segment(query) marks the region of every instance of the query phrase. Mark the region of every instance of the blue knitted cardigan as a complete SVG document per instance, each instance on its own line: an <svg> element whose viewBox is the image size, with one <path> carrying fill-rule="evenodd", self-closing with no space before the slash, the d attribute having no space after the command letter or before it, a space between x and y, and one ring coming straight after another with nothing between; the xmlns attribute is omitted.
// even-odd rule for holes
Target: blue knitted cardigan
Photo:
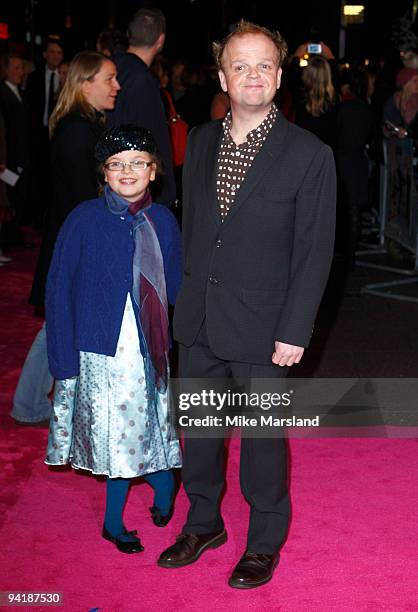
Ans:
<svg viewBox="0 0 418 612"><path fill-rule="evenodd" d="M49 370L56 379L65 379L79 374L79 350L112 356L115 355L128 293L132 292L134 240L132 230L133 216L128 213L120 216L112 214L107 207L106 200L102 197L81 203L70 213L62 227L57 240L48 276L46 294L46 323ZM175 217L165 206L153 203L147 210L147 214L154 225L163 257L168 301L174 305L181 280L181 236Z"/></svg>

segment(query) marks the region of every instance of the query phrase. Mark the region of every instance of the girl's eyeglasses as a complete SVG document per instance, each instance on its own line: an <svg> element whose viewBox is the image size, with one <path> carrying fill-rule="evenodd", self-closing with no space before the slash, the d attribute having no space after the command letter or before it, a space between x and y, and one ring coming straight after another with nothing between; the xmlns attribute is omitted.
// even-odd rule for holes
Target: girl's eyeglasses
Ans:
<svg viewBox="0 0 418 612"><path fill-rule="evenodd" d="M131 170L137 172L146 170L153 162L151 161L136 160L128 162L119 161L115 161L104 164L104 167L108 170L114 172L125 170L125 166L129 166Z"/></svg>

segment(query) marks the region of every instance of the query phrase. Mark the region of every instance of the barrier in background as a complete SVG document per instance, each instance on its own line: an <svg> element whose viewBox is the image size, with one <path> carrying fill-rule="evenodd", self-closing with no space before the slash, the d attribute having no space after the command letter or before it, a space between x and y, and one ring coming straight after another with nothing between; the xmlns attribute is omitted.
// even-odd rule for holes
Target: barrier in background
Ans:
<svg viewBox="0 0 418 612"><path fill-rule="evenodd" d="M384 163L381 168L379 224L379 250L373 249L356 253L364 258L356 260L356 265L384 270L412 277L412 278L381 283L369 284L363 288L361 292L402 300L418 302L418 291L396 292L396 288L401 287L405 288L418 282L418 149L418 140L391 138L385 140L383 144ZM408 260L408 265L404 262L397 266L387 263L387 251L383 246L389 239L393 244L402 246L411 256Z"/></svg>

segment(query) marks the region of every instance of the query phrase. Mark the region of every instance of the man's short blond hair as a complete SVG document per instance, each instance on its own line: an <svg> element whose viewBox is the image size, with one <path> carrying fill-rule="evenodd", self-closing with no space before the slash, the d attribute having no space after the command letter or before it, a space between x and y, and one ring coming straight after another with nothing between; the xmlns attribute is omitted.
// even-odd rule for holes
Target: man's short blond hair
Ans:
<svg viewBox="0 0 418 612"><path fill-rule="evenodd" d="M278 31L271 30L267 28L251 22L241 19L234 27L234 28L223 40L213 43L212 48L215 61L218 70L222 70L222 59L225 48L228 43L233 37L246 35L247 34L262 34L271 40L275 45L277 52L277 61L278 67L281 67L287 55L288 50L287 43Z"/></svg>

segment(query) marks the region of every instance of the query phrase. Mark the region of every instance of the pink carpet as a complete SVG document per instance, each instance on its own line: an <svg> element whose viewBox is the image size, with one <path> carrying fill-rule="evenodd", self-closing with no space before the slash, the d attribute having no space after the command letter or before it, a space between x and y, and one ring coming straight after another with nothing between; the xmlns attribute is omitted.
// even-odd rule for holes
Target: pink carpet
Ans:
<svg viewBox="0 0 418 612"><path fill-rule="evenodd" d="M260 589L244 592L231 589L226 583L229 574L244 549L248 509L239 492L237 463L239 440L232 440L228 472L228 489L222 507L230 539L223 548L206 553L196 565L176 570L159 569L155 562L161 550L173 542L183 523L187 507L184 491L179 492L174 519L165 529L154 528L147 510L151 502L151 489L145 484L133 486L124 517L129 528L138 528L146 552L131 556L121 554L109 543L99 538L104 505L104 485L100 480L70 470L48 469L43 463L47 431L45 426L18 425L9 416L12 395L26 352L41 323L26 303L34 262L32 253L16 251L14 263L0 269L0 318L2 325L0 344L0 389L2 434L0 443L1 479L0 501L3 512L0 524L1 557L0 590L57 591L64 593L64 605L56 609L68 612L85 612L97 608L105 612L151 612L163 610L214 611L228 609L234 612L263 609L269 611L418 611L418 526L417 513L418 491L418 441L414 439L339 439L295 440L291 441L293 518L288 541L273 580ZM55 608L38 606L7 608L19 610L51 610Z"/></svg>

